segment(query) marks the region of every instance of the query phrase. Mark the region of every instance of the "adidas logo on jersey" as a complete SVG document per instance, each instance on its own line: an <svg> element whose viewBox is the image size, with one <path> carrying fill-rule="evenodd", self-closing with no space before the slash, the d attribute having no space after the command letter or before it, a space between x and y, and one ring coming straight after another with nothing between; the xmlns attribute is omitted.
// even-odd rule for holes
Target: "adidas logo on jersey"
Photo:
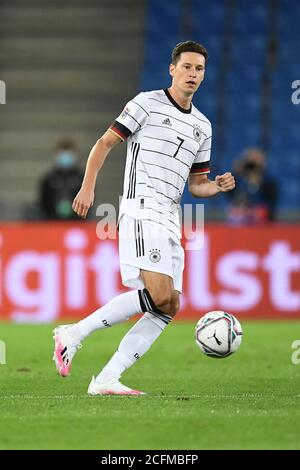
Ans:
<svg viewBox="0 0 300 470"><path fill-rule="evenodd" d="M172 124L169 118L167 118L161 123L167 125L172 126Z"/></svg>

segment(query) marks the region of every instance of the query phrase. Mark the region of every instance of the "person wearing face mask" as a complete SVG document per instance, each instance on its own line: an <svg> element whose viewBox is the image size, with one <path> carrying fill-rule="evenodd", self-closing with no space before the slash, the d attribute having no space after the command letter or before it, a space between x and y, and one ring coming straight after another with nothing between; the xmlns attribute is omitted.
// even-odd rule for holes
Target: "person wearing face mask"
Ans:
<svg viewBox="0 0 300 470"><path fill-rule="evenodd" d="M264 152L257 148L249 148L244 151L240 159L235 162L236 171L237 185L235 190L230 194L231 202L228 213L228 218L230 222L235 223L248 224L261 223L274 220L275 216L278 190L276 181L266 172L266 157Z"/></svg>
<svg viewBox="0 0 300 470"><path fill-rule="evenodd" d="M78 153L75 144L70 140L63 140L57 146L55 152L55 160L54 167L43 177L40 187L40 206L44 217L49 220L71 220L77 218L72 209L72 202L75 196L80 189L83 175L82 171L78 164Z"/></svg>

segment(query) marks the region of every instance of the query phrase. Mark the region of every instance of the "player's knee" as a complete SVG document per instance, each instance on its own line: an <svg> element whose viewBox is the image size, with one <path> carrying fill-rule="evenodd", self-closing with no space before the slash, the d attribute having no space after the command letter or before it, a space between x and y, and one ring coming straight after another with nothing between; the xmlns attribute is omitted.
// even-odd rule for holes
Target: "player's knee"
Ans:
<svg viewBox="0 0 300 470"><path fill-rule="evenodd" d="M168 303L167 304L163 306L163 311L167 314L173 318L175 316L179 309L179 295L177 291L173 291L171 294L171 296Z"/></svg>
<svg viewBox="0 0 300 470"><path fill-rule="evenodd" d="M180 307L179 294L177 291L174 291L172 294L170 306L169 310L170 312L170 314L173 318L178 312Z"/></svg>
<svg viewBox="0 0 300 470"><path fill-rule="evenodd" d="M172 292L168 290L156 289L158 290L149 290L150 292L151 297L155 306L159 309L165 310L171 304L172 298Z"/></svg>

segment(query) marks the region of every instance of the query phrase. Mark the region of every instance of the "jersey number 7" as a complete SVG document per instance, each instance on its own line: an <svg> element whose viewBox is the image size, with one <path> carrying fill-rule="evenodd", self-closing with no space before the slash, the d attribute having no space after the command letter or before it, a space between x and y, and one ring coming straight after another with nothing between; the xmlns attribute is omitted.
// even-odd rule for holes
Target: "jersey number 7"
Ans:
<svg viewBox="0 0 300 470"><path fill-rule="evenodd" d="M174 155L172 156L175 157L176 157L178 153L180 148L184 142L184 139L182 139L179 137L176 138L180 141L180 142L178 146Z"/></svg>

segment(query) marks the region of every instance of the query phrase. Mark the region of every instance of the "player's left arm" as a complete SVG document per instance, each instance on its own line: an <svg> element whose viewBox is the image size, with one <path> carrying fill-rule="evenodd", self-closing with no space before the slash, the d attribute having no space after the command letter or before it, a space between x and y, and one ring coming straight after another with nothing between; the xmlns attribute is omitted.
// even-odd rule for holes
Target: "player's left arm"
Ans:
<svg viewBox="0 0 300 470"><path fill-rule="evenodd" d="M191 194L195 197L200 198L210 197L214 196L220 192L227 192L232 191L235 187L235 181L234 176L229 172L227 172L222 175L217 175L214 181L208 179L207 174L198 174L190 175L188 180L189 190Z"/></svg>

